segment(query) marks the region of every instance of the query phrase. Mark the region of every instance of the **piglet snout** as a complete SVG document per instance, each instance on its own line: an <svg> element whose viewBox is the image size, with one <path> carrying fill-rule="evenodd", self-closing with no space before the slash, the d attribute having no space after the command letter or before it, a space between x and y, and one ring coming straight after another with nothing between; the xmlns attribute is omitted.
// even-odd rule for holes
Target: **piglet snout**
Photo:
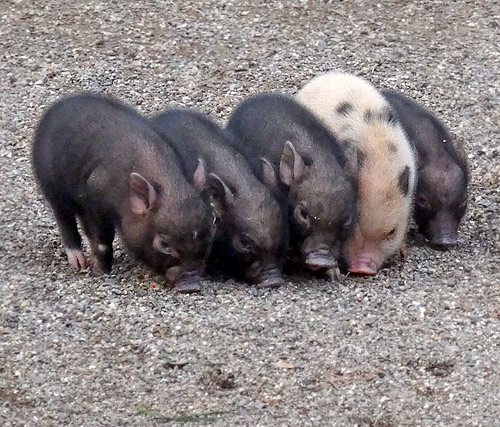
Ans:
<svg viewBox="0 0 500 427"><path fill-rule="evenodd" d="M310 253L306 256L305 263L311 270L316 271L325 269L329 269L333 268L337 266L337 263L330 251L323 249L316 251Z"/></svg>
<svg viewBox="0 0 500 427"><path fill-rule="evenodd" d="M174 284L175 290L180 293L196 293L201 291L201 278L197 272L190 273L186 273L181 276Z"/></svg>
<svg viewBox="0 0 500 427"><path fill-rule="evenodd" d="M446 248L451 247L456 245L458 241L458 237L456 232L447 232L435 237L436 238L432 239L432 244L440 246Z"/></svg>
<svg viewBox="0 0 500 427"><path fill-rule="evenodd" d="M375 275L377 271L378 267L376 261L368 257L361 256L354 259L351 264L349 268L349 272L353 273L369 275Z"/></svg>
<svg viewBox="0 0 500 427"><path fill-rule="evenodd" d="M256 288L276 288L282 286L285 282L281 275L281 272L276 268L265 271L261 276Z"/></svg>
<svg viewBox="0 0 500 427"><path fill-rule="evenodd" d="M182 272L181 267L176 266L169 268L166 272L166 277L172 284L175 290L180 293L193 293L201 291L201 278L199 272L197 271Z"/></svg>

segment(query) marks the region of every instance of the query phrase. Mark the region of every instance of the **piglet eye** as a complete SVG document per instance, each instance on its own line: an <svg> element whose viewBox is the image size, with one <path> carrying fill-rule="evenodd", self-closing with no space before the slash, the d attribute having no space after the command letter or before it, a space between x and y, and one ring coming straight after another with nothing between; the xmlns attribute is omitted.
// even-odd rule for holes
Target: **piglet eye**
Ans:
<svg viewBox="0 0 500 427"><path fill-rule="evenodd" d="M385 237L386 239L390 238L394 236L396 232L396 228L394 228L389 232L387 233Z"/></svg>
<svg viewBox="0 0 500 427"><path fill-rule="evenodd" d="M299 223L307 227L310 225L310 217L308 213L303 204L300 204L296 206L294 214L297 221Z"/></svg>
<svg viewBox="0 0 500 427"><path fill-rule="evenodd" d="M250 237L244 234L240 234L242 235L237 235L233 240L234 245L237 251L243 253L248 253L252 251L253 247L253 242Z"/></svg>
<svg viewBox="0 0 500 427"><path fill-rule="evenodd" d="M426 198L422 195L418 195L416 199L416 204L421 207L424 208L429 208L429 204Z"/></svg>
<svg viewBox="0 0 500 427"><path fill-rule="evenodd" d="M165 235L156 235L153 241L153 246L155 250L169 256L171 256L175 258L179 258L179 253L171 246L169 237Z"/></svg>

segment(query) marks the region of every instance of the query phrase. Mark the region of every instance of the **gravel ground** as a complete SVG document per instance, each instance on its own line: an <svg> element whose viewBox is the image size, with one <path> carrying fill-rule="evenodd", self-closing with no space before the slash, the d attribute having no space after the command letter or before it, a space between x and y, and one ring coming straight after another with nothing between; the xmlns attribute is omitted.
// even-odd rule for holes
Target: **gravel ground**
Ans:
<svg viewBox="0 0 500 427"><path fill-rule="evenodd" d="M0 422L1 426L89 425L352 426L500 426L500 275L499 36L500 2L482 0L392 2L390 7L371 1L183 1L3 0L0 4L0 281ZM225 121L234 107L248 95L271 90L294 94L306 80L331 68L352 71L366 77L380 87L400 88L434 110L466 143L471 169L470 205L458 248L445 253L413 244L406 262L396 260L373 278L349 278L342 284L304 277L289 277L289 286L266 292L243 283L207 281L202 295L177 295L164 287L160 279L118 249L112 275L100 277L72 272L67 264L51 212L36 189L28 159L35 125L46 107L65 93L88 90L112 94L148 114L175 105L194 107Z"/></svg>

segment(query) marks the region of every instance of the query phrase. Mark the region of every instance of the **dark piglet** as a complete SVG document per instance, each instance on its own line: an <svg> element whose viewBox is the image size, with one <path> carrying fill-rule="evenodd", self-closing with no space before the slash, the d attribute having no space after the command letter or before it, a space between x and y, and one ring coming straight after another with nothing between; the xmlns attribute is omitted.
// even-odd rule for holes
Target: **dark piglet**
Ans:
<svg viewBox="0 0 500 427"><path fill-rule="evenodd" d="M288 216L290 222L292 249L298 250L299 255L307 267L312 271L331 272L336 267L339 254L340 243L352 230L357 218L357 187L356 174L351 163L347 162L344 150L330 133L303 107L291 98L275 94L262 94L245 101L234 111L226 128L235 135L236 148L250 161L256 175L274 192Z"/></svg>
<svg viewBox="0 0 500 427"><path fill-rule="evenodd" d="M77 216L90 242L94 269L100 272L109 272L112 264L112 242L117 228L125 245L134 255L165 276L181 292L194 292L200 289L199 278L213 238L213 216L196 190L189 184L180 168L176 154L151 128L148 121L132 110L113 100L101 96L85 94L68 97L58 102L47 111L39 124L34 141L32 159L34 172L42 191L55 213L70 264L77 269L86 268L87 263L81 248L81 237L77 229Z"/></svg>
<svg viewBox="0 0 500 427"><path fill-rule="evenodd" d="M152 121L155 129L171 143L182 160L187 174L193 177L193 185L201 191L207 189L220 221L217 230L214 246L214 256L219 257L226 253L235 254L234 261L245 269L247 278L261 288L276 287L284 283L281 275L282 255L287 244L287 227L278 204L271 193L255 176L249 164L244 158L231 144L230 135L209 118L199 113L183 110L172 110L154 117Z"/></svg>
<svg viewBox="0 0 500 427"><path fill-rule="evenodd" d="M463 145L453 138L445 127L436 117L423 107L400 93L390 90L386 90L382 93L396 111L403 126L410 140L417 150L418 156L418 181L415 200L414 216L420 232L425 236L432 245L447 247L455 245L458 239L458 227L466 211L469 176Z"/></svg>

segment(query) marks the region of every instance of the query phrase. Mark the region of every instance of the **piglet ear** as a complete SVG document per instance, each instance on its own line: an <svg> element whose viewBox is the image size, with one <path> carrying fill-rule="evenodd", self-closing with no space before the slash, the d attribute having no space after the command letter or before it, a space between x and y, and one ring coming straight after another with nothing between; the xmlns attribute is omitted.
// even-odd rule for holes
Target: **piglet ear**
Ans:
<svg viewBox="0 0 500 427"><path fill-rule="evenodd" d="M217 175L213 173L210 173L207 178L208 186L212 189L214 197L222 202L226 207L234 202L234 195L224 181Z"/></svg>
<svg viewBox="0 0 500 427"><path fill-rule="evenodd" d="M265 185L266 185L271 188L276 188L278 184L278 182L274 168L272 165L266 158L262 157L261 159L262 171L262 179Z"/></svg>
<svg viewBox="0 0 500 427"><path fill-rule="evenodd" d="M357 179L364 162L364 154L359 150L351 142L345 142L345 148L344 153L346 158L346 162L344 168L346 174L354 179Z"/></svg>
<svg viewBox="0 0 500 427"><path fill-rule="evenodd" d="M302 158L293 145L290 141L286 141L284 147L281 157L279 166L280 170L280 178L282 182L288 186L292 185L292 182L297 180L303 175L305 168L305 164Z"/></svg>
<svg viewBox="0 0 500 427"><path fill-rule="evenodd" d="M134 172L130 174L130 200L132 212L138 215L144 215L151 210L157 198L157 192L148 180L138 173Z"/></svg>
<svg viewBox="0 0 500 427"><path fill-rule="evenodd" d="M193 183L195 188L199 191L201 191L205 189L207 185L206 166L204 159L200 158L198 158L198 164L193 176Z"/></svg>
<svg viewBox="0 0 500 427"><path fill-rule="evenodd" d="M405 166L404 170L401 173L398 178L398 185L399 189L403 196L407 195L409 191L410 170L408 166Z"/></svg>
<svg viewBox="0 0 500 427"><path fill-rule="evenodd" d="M178 259L180 256L176 249L170 244L171 240L169 236L163 234L159 234L154 237L153 241L153 245L154 249L160 252Z"/></svg>

